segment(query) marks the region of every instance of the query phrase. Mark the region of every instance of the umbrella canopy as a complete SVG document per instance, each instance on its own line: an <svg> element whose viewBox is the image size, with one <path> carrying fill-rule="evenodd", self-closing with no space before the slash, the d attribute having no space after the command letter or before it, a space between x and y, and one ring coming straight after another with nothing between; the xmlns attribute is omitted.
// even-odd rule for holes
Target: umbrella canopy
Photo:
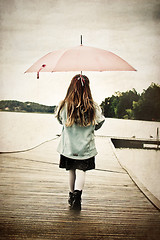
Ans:
<svg viewBox="0 0 160 240"><path fill-rule="evenodd" d="M80 46L74 47L69 49L61 50L54 51L47 54L41 58L30 67L26 72L37 72L37 79L39 76L39 72L56 72L79 71L136 71L135 69L124 60L115 54L106 50L101 49L92 47L85 46L81 44Z"/></svg>

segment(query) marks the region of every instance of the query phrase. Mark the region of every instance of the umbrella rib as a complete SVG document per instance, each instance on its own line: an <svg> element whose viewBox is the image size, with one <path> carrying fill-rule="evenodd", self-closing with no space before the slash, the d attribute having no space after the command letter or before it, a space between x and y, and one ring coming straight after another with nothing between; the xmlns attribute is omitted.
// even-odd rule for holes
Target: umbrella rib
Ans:
<svg viewBox="0 0 160 240"><path fill-rule="evenodd" d="M66 52L67 52L71 49L65 49L61 54L58 59L52 71L50 72L56 72L54 70L58 64L60 60Z"/></svg>

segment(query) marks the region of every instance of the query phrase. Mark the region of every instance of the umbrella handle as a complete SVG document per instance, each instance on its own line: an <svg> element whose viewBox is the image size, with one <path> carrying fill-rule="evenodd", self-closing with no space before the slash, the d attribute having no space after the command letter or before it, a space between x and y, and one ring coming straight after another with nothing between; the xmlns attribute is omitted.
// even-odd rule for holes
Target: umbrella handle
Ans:
<svg viewBox="0 0 160 240"><path fill-rule="evenodd" d="M44 64L42 64L42 65L38 72L37 73L37 79L39 79L39 73L42 69L43 68L47 66Z"/></svg>

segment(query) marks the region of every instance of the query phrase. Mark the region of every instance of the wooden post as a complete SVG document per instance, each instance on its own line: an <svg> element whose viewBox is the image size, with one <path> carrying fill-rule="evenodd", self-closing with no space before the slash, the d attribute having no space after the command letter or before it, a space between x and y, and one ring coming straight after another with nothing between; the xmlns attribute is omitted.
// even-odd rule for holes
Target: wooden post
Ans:
<svg viewBox="0 0 160 240"><path fill-rule="evenodd" d="M157 150L159 147L159 128L157 126Z"/></svg>

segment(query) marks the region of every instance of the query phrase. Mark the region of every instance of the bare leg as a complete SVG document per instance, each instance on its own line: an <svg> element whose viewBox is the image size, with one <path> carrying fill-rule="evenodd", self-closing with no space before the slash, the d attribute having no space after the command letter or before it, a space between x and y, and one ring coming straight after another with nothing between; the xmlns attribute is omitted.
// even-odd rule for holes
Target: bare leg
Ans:
<svg viewBox="0 0 160 240"><path fill-rule="evenodd" d="M75 185L76 175L75 170L71 169L70 171L69 169L69 186L70 192L72 192L73 194Z"/></svg>
<svg viewBox="0 0 160 240"><path fill-rule="evenodd" d="M76 174L75 185L74 189L77 190L81 191L81 189L82 191L84 186L85 180L86 172L82 170L76 169Z"/></svg>

